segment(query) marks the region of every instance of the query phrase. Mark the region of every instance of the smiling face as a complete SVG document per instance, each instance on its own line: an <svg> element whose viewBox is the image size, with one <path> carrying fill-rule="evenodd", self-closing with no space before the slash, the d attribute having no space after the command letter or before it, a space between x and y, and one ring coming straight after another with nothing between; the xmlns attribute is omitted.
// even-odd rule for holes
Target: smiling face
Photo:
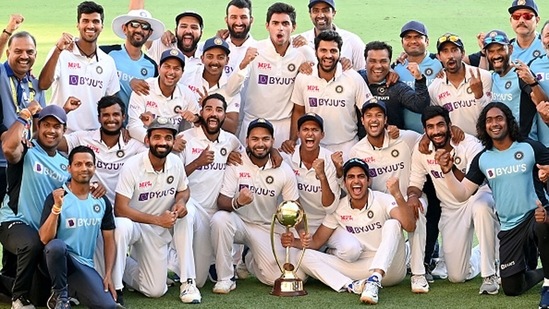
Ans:
<svg viewBox="0 0 549 309"><path fill-rule="evenodd" d="M368 194L369 177L364 170L360 167L355 166L349 169L345 177L345 184L347 191L349 195L352 200L360 200L366 198Z"/></svg>
<svg viewBox="0 0 549 309"><path fill-rule="evenodd" d="M426 36L414 31L407 31L404 35L401 40L403 48L407 55L415 57L419 56L424 55L428 45L429 40Z"/></svg>
<svg viewBox="0 0 549 309"><path fill-rule="evenodd" d="M301 141L301 145L302 149L309 152L318 150L319 148L320 142L324 136L324 131L323 133L320 126L317 122L310 120L303 123L299 129L298 136Z"/></svg>
<svg viewBox="0 0 549 309"><path fill-rule="evenodd" d="M336 69L340 56L340 51L337 42L333 41L320 41L318 47L316 51L316 56L318 61L319 69L327 73L332 72Z"/></svg>
<svg viewBox="0 0 549 309"><path fill-rule="evenodd" d="M225 67L228 63L229 58L225 51L221 48L215 48L208 49L201 57L202 62L204 66L205 71L214 76L220 76L223 72Z"/></svg>
<svg viewBox="0 0 549 309"><path fill-rule="evenodd" d="M487 134L495 141L501 141L507 138L509 134L509 127L504 113L499 108L495 107L487 111L486 115L486 119L485 126Z"/></svg>
<svg viewBox="0 0 549 309"><path fill-rule="evenodd" d="M247 8L239 8L231 4L228 9L225 19L231 38L243 39L247 37L251 28L253 21L253 17L250 16L250 10Z"/></svg>
<svg viewBox="0 0 549 309"><path fill-rule="evenodd" d="M168 129L153 129L147 136L145 140L147 145L149 146L149 150L152 155L157 158L162 159L168 156L168 154L172 151L174 139L174 132Z"/></svg>
<svg viewBox="0 0 549 309"><path fill-rule="evenodd" d="M376 106L368 109L364 111L362 118L362 123L366 131L368 136L374 138L378 137L384 134L385 127L387 118L382 108Z"/></svg>
<svg viewBox="0 0 549 309"><path fill-rule="evenodd" d="M367 52L366 65L366 69L369 82L378 83L384 80L389 72L390 66L390 59L388 50L384 49L380 49L378 50L370 50Z"/></svg>
<svg viewBox="0 0 549 309"><path fill-rule="evenodd" d="M98 117L101 127L101 131L109 135L118 135L125 120L125 116L119 104L115 104L101 109Z"/></svg>
<svg viewBox="0 0 549 309"><path fill-rule="evenodd" d="M94 174L96 169L93 156L89 153L85 152L80 152L73 155L71 164L68 167L68 171L71 175L71 179L77 183L84 184L89 183Z"/></svg>
<svg viewBox="0 0 549 309"><path fill-rule="evenodd" d="M165 60L159 68L159 78L160 84L169 87L175 87L180 79L183 73L183 68L181 63L178 59L174 58L169 58Z"/></svg>
<svg viewBox="0 0 549 309"><path fill-rule="evenodd" d="M37 139L40 144L44 149L49 150L55 150L59 144L62 138L65 131L65 125L61 124L55 117L51 116L43 118L38 124Z"/></svg>
<svg viewBox="0 0 549 309"><path fill-rule="evenodd" d="M225 109L224 109L222 101L216 98L212 98L205 101L200 113L203 120L203 126L207 133L212 135L217 134L220 130L226 117Z"/></svg>
<svg viewBox="0 0 549 309"><path fill-rule="evenodd" d="M125 34L128 42L134 47L141 48L146 42L152 34L153 30L150 25L146 21L138 20L133 20L122 26L122 28ZM147 30L143 29L144 24Z"/></svg>
<svg viewBox="0 0 549 309"><path fill-rule="evenodd" d="M320 32L321 31L329 30L333 28L332 23L335 16L336 12L329 4L322 2L318 2L310 8L309 12L311 20L314 25L315 29Z"/></svg>
<svg viewBox="0 0 549 309"><path fill-rule="evenodd" d="M98 13L93 13L87 14L83 13L80 17L77 27L78 31L79 31L80 39L89 43L93 43L97 41L99 35L103 29L103 24L101 20L101 15Z"/></svg>
<svg viewBox="0 0 549 309"><path fill-rule="evenodd" d="M429 119L425 121L425 133L429 139L434 145L436 149L442 148L446 146L450 142L451 132L449 126L445 121L444 117L440 116L436 116Z"/></svg>
<svg viewBox="0 0 549 309"><path fill-rule="evenodd" d="M274 139L270 133L266 128L260 127L256 127L250 131L250 133L246 140L248 148L250 151L250 155L255 158L260 160L266 158L269 154L271 150L272 146L274 142Z"/></svg>
<svg viewBox="0 0 549 309"><path fill-rule="evenodd" d="M487 59L493 68L496 73L501 74L505 72L509 69L510 65L510 59L512 51L512 45L504 45L496 43L492 43L485 48Z"/></svg>
<svg viewBox="0 0 549 309"><path fill-rule="evenodd" d="M35 61L36 57L36 48L34 43L31 37L25 36L23 37L14 37L11 43L6 52L8 64L13 71L17 77L21 78L25 76L31 69Z"/></svg>
<svg viewBox="0 0 549 309"><path fill-rule="evenodd" d="M195 51L202 35L202 30L199 21L195 17L189 16L184 16L179 19L177 28L176 29L177 44L179 49L184 53L190 53Z"/></svg>

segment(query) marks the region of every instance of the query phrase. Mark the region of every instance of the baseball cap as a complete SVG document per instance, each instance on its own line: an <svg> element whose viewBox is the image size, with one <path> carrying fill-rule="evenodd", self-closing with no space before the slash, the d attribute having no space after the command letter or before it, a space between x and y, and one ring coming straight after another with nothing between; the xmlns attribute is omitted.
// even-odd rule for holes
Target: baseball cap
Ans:
<svg viewBox="0 0 549 309"><path fill-rule="evenodd" d="M409 31L413 31L425 36L428 36L428 34L426 26L422 23L418 21L410 21L403 25L401 29L400 38L404 37L405 33Z"/></svg>
<svg viewBox="0 0 549 309"><path fill-rule="evenodd" d="M121 27L131 21L138 20L144 21L150 24L153 31L151 35L148 40L151 41L155 40L161 37L165 30L165 26L160 20L153 18L151 14L146 10L141 9L137 10L130 10L127 14L118 16L112 20L112 29L115 34L122 39L126 39L126 36Z"/></svg>
<svg viewBox="0 0 549 309"><path fill-rule="evenodd" d="M538 15L538 9L537 5L534 0L513 0L511 7L507 11L511 14L517 10L522 9L528 9L532 10L535 14L537 17Z"/></svg>
<svg viewBox="0 0 549 309"><path fill-rule="evenodd" d="M309 9L311 9L315 4L323 2L323 3L327 3L329 5L335 10L335 1L333 0L310 0L308 6Z"/></svg>
<svg viewBox="0 0 549 309"><path fill-rule="evenodd" d="M55 118L62 124L66 124L67 120L67 116L66 113L63 108L54 104L50 105L49 105L44 108L39 112L38 121L42 121L45 118L50 116Z"/></svg>
<svg viewBox="0 0 549 309"><path fill-rule="evenodd" d="M151 123L147 129L147 132L149 132L156 129L167 129L172 131L175 136L178 132L177 127L173 124L171 120L165 117L156 117Z"/></svg>
<svg viewBox="0 0 549 309"><path fill-rule="evenodd" d="M492 30L487 33L484 38L483 43L483 48L486 49L489 45L493 43L497 43L503 45L509 45L510 41L504 31L498 30Z"/></svg>
<svg viewBox="0 0 549 309"><path fill-rule="evenodd" d="M250 122L250 124L248 126L247 133L247 137L249 136L251 131L255 128L261 127L267 129L272 136L274 136L274 128L272 124L270 122L263 118L259 118Z"/></svg>
<svg viewBox="0 0 549 309"><path fill-rule="evenodd" d="M180 19L187 16L193 17L197 19L199 23L201 29L205 28L204 27L203 23L203 19L201 15L200 16L197 12L191 11L186 11L181 13L175 17L176 26L176 28L178 24Z"/></svg>
<svg viewBox="0 0 549 309"><path fill-rule="evenodd" d="M363 104L361 109L361 113L364 114L367 110L372 108L374 107L378 107L382 109L385 114L387 113L386 106L385 102L380 100L374 99L376 98L371 98L371 99Z"/></svg>
<svg viewBox="0 0 549 309"><path fill-rule="evenodd" d="M303 115L299 118L297 122L298 126L298 130L299 130L304 122L309 121L313 121L317 123L320 127L321 131L323 131L323 119L318 114L311 112L310 112Z"/></svg>
<svg viewBox="0 0 549 309"><path fill-rule="evenodd" d="M440 49L443 44L447 42L451 42L452 43L458 47L463 50L465 48L461 39L458 35L451 33L446 33L444 34L438 38L436 46L437 47L437 51L440 51Z"/></svg>
<svg viewBox="0 0 549 309"><path fill-rule="evenodd" d="M181 66L184 67L185 65L185 60L184 56L181 52L180 50L173 48L175 49L171 49L164 51L161 55L161 57L159 62L159 66L161 66L167 59L172 58L178 59L181 63Z"/></svg>
<svg viewBox="0 0 549 309"><path fill-rule="evenodd" d="M223 49L226 53L228 56L230 53L230 51L228 43L224 40L218 37L214 37L209 39L204 43L203 49L203 53L210 49L215 48L219 48Z"/></svg>
<svg viewBox="0 0 549 309"><path fill-rule="evenodd" d="M358 167L362 168L366 175L369 175L369 167L367 163L362 160L358 158L350 158L343 166L343 173L345 178L347 174L350 169L354 167Z"/></svg>

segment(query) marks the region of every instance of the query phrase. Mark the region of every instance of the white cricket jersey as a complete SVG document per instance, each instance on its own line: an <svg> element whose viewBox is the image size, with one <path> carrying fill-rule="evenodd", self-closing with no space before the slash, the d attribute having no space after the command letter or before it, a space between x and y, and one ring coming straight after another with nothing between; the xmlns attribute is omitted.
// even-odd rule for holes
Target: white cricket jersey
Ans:
<svg viewBox="0 0 549 309"><path fill-rule="evenodd" d="M376 252L381 242L382 234L382 228L385 222L391 218L390 212L393 208L398 207L396 201L391 195L385 193L374 191L368 188L368 200L366 206L360 210L351 208L350 201L348 196L341 199L338 206L334 212L326 217L322 224L328 228L333 229L340 227L356 238L361 244L365 252Z"/></svg>
<svg viewBox="0 0 549 309"><path fill-rule="evenodd" d="M71 112L67 115L67 132L86 130L93 130L100 127L98 120L97 103L103 96L116 94L120 89L116 66L113 59L99 48L96 48L96 55L89 59L81 54L75 43L72 50L65 50L60 53L54 72L54 80L52 84L52 88L51 103L62 107L70 96L76 97L81 101L81 105L75 110ZM48 60L56 49L54 46L48 55Z"/></svg>
<svg viewBox="0 0 549 309"><path fill-rule="evenodd" d="M396 139L391 139L385 130L383 146L381 148L377 148L370 144L366 136L351 148L349 155L350 158L357 158L361 159L367 163L369 167L369 175L371 179L371 189L389 194L386 185L387 180L392 177L397 177L399 180L399 185L401 193L406 196L409 183L410 173L412 162L412 154L415 146L419 141L422 135L410 130L400 130L400 136Z"/></svg>
<svg viewBox="0 0 549 309"><path fill-rule="evenodd" d="M324 128L325 136L322 141L322 145L331 145L344 143L355 139L358 131L357 124L357 114L355 107L360 110L365 102L372 97L371 93L363 79L356 71L352 70L343 71L341 66L338 62L334 79L327 81L319 76L318 70L317 66L313 66L313 71L311 75L299 74L296 79L291 98L291 103L304 106L306 113L313 112L321 116L324 121Z"/></svg>
<svg viewBox="0 0 549 309"><path fill-rule="evenodd" d="M67 154L74 148L81 145L86 146L94 151L96 158L96 169L94 178L101 182L105 187L107 191L107 196L110 202L114 205L115 193L115 189L117 184L120 171L125 162L130 158L137 154L149 150L144 144L134 139L130 139L126 144L121 133L117 146L110 148L101 140L100 129L91 131L79 131L68 134L64 136L66 140L68 149Z"/></svg>
<svg viewBox="0 0 549 309"><path fill-rule="evenodd" d="M483 95L480 99L476 99L474 94L470 87L471 74L469 70L473 70L475 76L477 76L477 68L463 63L465 70L465 78L457 88L445 77L434 79L428 88L431 101L431 105L445 107L449 112L452 123L460 128L466 133L476 136L476 122L484 106L491 101L491 94L492 82L490 72L480 69L480 73L483 87Z"/></svg>
<svg viewBox="0 0 549 309"><path fill-rule="evenodd" d="M160 61L162 53L167 50L172 49L179 49L177 43L173 43L169 46L165 46L160 39L157 39L152 42L151 47L147 50L147 54L160 66ZM200 60L201 53L201 49L197 47L197 49L192 57L188 57L187 55L183 54L185 59L185 63L183 75L184 76L188 74L192 74L196 70L197 66L201 64L201 58Z"/></svg>
<svg viewBox="0 0 549 309"><path fill-rule="evenodd" d="M199 167L188 176L192 199L196 200L211 216L217 209L217 194L220 190L223 182L223 178L229 154L233 151L242 152L243 148L236 136L221 129L217 141L210 141L206 136L202 127L195 127L180 133L186 142L185 149L180 154L183 164L186 166L199 157L199 156L208 145L210 150L214 151L214 162L206 166Z"/></svg>
<svg viewBox="0 0 549 309"><path fill-rule="evenodd" d="M314 51L309 47L305 46L298 48L293 48L290 44L284 56L280 56L276 51L270 39L257 42L257 47L259 55L250 63L246 69L238 72L236 77L249 76L246 92L242 94L247 103L244 109L245 116L249 119L264 118L268 120L281 120L290 118L293 106L290 100L296 76L299 70L299 66L306 61L315 61Z"/></svg>
<svg viewBox="0 0 549 309"><path fill-rule="evenodd" d="M198 103L194 94L191 90L184 86L178 84L170 98L163 95L159 85L159 77L146 79L146 81L149 85L150 90L148 95L140 95L134 92L131 93L128 111L129 120L127 128L131 136L139 141L144 141L146 134L146 130L140 117L141 113L151 112L155 118L160 116L168 118L175 124L178 125L184 120L179 112L189 110L194 114L198 114L200 110Z"/></svg>
<svg viewBox="0 0 549 309"><path fill-rule="evenodd" d="M343 40L343 44L340 52L340 56L348 59L351 61L354 70L361 70L365 69L366 65L364 54L365 44L359 36L353 33L343 29L339 29L334 25L334 30L340 35ZM308 41L310 46L314 49L315 45L314 44L315 34L314 28L310 30L301 34Z"/></svg>
<svg viewBox="0 0 549 309"><path fill-rule="evenodd" d="M273 168L270 159L265 166L260 168L253 163L247 155L242 155L243 164L236 166L228 166L225 172L222 187L220 193L232 199L242 188L248 188L253 194L253 200L250 204L243 206L235 211L243 221L254 224L266 226L270 225L281 197L284 200L297 200L299 197L295 175L289 165L284 162L277 168Z"/></svg>
<svg viewBox="0 0 549 309"><path fill-rule="evenodd" d="M233 74L239 71L239 66L243 59L249 47L257 47L257 42L250 34L248 38L244 42L241 46L237 46L232 42L230 37L227 38L226 41L228 43L230 51L228 64L225 67L224 73L227 78ZM236 95L240 96L241 85L237 83L231 82L231 79L228 79L227 86L226 90L229 95Z"/></svg>
<svg viewBox="0 0 549 309"><path fill-rule="evenodd" d="M149 150L138 154L128 159L122 168L116 189L116 193L131 199L128 205L132 208L145 213L158 216L163 214L166 210L170 210L174 205L177 192L186 191L188 182L183 165L178 155L170 153L166 158L163 171L156 172L152 166L149 157ZM161 226L151 225L159 234L169 231Z"/></svg>
<svg viewBox="0 0 549 309"><path fill-rule="evenodd" d="M434 150L430 154L426 155L419 152L418 146L415 147L412 155L412 167L409 185L422 189L428 175L430 176L435 188L436 194L443 206L451 208L460 208L468 202L458 202L447 187L444 176L438 163L434 158L436 151L431 143L430 149ZM457 168L466 174L473 159L483 148L482 144L473 136L465 133L465 139L457 145L451 142L453 149L451 153L453 157L454 163Z"/></svg>
<svg viewBox="0 0 549 309"><path fill-rule="evenodd" d="M338 182L336 170L331 159L332 152L320 146L319 158L324 159L324 169L331 190L335 196L334 202L329 206L325 208L322 204L322 193L320 181L316 176L314 168L308 169L302 163L298 147L292 155L281 153L285 162L289 164L296 176L300 202L307 216L309 226L313 227L317 227L321 225L323 220L327 214L333 212L339 201L340 189Z"/></svg>

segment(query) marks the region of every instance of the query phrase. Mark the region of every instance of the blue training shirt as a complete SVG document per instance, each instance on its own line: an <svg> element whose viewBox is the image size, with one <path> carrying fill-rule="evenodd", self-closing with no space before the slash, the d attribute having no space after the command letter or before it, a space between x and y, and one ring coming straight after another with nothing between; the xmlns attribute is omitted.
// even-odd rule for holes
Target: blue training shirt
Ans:
<svg viewBox="0 0 549 309"><path fill-rule="evenodd" d="M547 54L545 54L533 60L529 65L530 68L540 85L540 86L546 94L549 94L549 58ZM536 113L536 122L537 128L538 140L547 147L549 147L549 125L544 122L539 113Z"/></svg>

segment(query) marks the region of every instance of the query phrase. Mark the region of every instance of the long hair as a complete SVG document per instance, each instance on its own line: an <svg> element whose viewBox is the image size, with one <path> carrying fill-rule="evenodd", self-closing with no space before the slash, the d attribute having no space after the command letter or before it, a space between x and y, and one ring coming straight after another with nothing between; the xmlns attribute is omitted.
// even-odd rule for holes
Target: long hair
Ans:
<svg viewBox="0 0 549 309"><path fill-rule="evenodd" d="M522 139L519 128L518 124L509 107L501 102L491 102L485 106L481 112L476 125L477 132L477 136L485 148L490 149L493 147L493 140L488 134L486 130L486 121L487 113L490 109L495 108L500 109L503 113L505 117L508 128L508 134L512 141L521 141Z"/></svg>

